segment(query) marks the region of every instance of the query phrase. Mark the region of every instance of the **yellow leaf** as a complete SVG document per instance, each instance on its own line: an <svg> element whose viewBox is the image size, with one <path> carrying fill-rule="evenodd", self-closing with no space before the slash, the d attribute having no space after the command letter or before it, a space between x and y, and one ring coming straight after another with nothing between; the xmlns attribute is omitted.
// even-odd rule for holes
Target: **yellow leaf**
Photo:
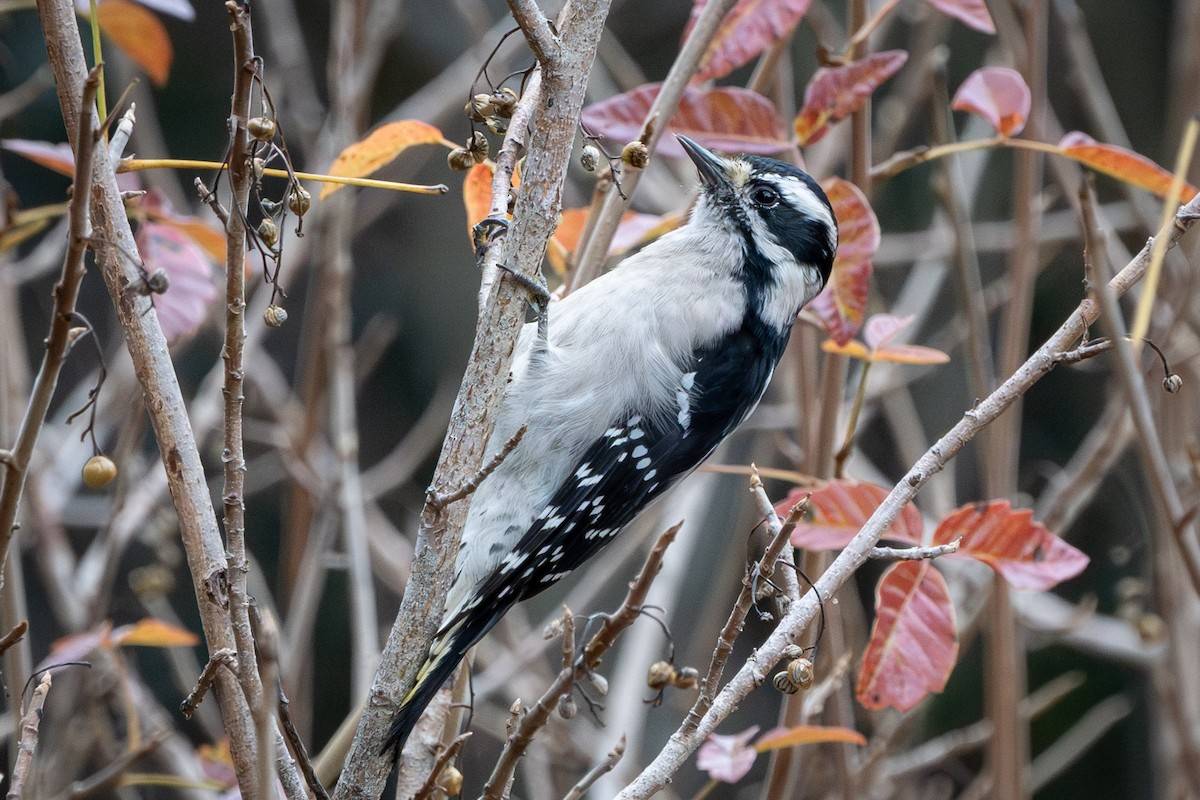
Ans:
<svg viewBox="0 0 1200 800"><path fill-rule="evenodd" d="M154 618L146 618L134 624L122 626L114 630L111 637L114 644L119 646L128 645L162 647L194 646L200 642L198 636L190 631Z"/></svg>
<svg viewBox="0 0 1200 800"><path fill-rule="evenodd" d="M336 157L329 169L329 175L358 178L369 176L393 160L406 149L415 145L441 143L445 139L438 128L418 120L403 120L382 125L364 139L348 146ZM340 184L327 183L322 187L319 197L323 199L341 188Z"/></svg>
<svg viewBox="0 0 1200 800"><path fill-rule="evenodd" d="M755 751L762 752L807 744L824 743L849 743L864 746L868 743L864 736L855 730L839 727L811 726L804 725L768 733L754 743Z"/></svg>
<svg viewBox="0 0 1200 800"><path fill-rule="evenodd" d="M822 344L822 349L824 352L846 356L869 362L873 360L871 354L862 343L857 340L853 339L848 340L845 344L840 345L832 339L827 339Z"/></svg>
<svg viewBox="0 0 1200 800"><path fill-rule="evenodd" d="M156 86L163 86L166 82L173 59L173 48L166 29L156 15L142 6L123 0L106 0L96 8L98 24L103 33L135 63L150 79Z"/></svg>

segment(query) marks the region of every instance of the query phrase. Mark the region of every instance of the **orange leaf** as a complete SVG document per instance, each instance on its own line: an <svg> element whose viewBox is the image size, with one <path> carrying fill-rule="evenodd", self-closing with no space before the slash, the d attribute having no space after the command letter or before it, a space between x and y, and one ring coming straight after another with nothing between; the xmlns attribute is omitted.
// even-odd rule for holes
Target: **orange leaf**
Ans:
<svg viewBox="0 0 1200 800"><path fill-rule="evenodd" d="M468 227L468 234L473 243L474 226L487 217L490 211L492 182L494 174L493 169L488 163L474 165L467 173L464 179L463 195Z"/></svg>
<svg viewBox="0 0 1200 800"><path fill-rule="evenodd" d="M865 746L868 740L860 733L850 728L802 725L791 728L782 728L767 732L754 743L754 748L758 753L802 745L820 743L848 743Z"/></svg>
<svg viewBox="0 0 1200 800"><path fill-rule="evenodd" d="M876 616L869 641L863 657L856 693L859 702L868 709L875 710L891 707L903 712L913 708L930 692L941 692L955 663L958 648L954 609L945 580L928 560L899 562L888 569L879 582L876 592Z"/></svg>
<svg viewBox="0 0 1200 800"><path fill-rule="evenodd" d="M1170 190L1173 175L1148 158L1122 147L1099 143L1085 134L1077 131L1069 133L1060 141L1059 146L1063 154L1089 168L1147 190L1164 198ZM1197 194L1197 188L1185 183L1178 199L1179 203L1186 203Z"/></svg>
<svg viewBox="0 0 1200 800"><path fill-rule="evenodd" d="M1006 137L1017 135L1025 127L1031 108L1031 96L1030 91L1019 71L1004 67L983 67L971 73L956 92L952 105L952 109L975 113L988 121L999 134Z"/></svg>
<svg viewBox="0 0 1200 800"><path fill-rule="evenodd" d="M173 60L173 48L166 29L156 15L140 5L122 0L107 0L96 7L97 21L102 32L130 58L150 79L157 86L162 86L166 83Z"/></svg>
<svg viewBox="0 0 1200 800"><path fill-rule="evenodd" d="M358 178L368 176L392 161L405 150L416 145L441 143L444 138L441 132L435 127L419 120L403 120L382 125L364 139L348 146L335 158L329 169L329 175ZM340 184L327 183L322 187L319 197L323 199L341 188Z"/></svg>
<svg viewBox="0 0 1200 800"><path fill-rule="evenodd" d="M725 152L775 155L794 149L783 124L773 104L766 98L752 91L735 87L719 87L706 90L688 86L668 127L671 132L687 135L707 147ZM648 84L588 107L583 112L583 123L591 130L621 144L639 137L650 108L660 89L659 84ZM686 154L673 136L663 136L658 143L658 152L669 157L680 157Z"/></svg>
<svg viewBox="0 0 1200 800"><path fill-rule="evenodd" d="M1078 574L1087 566L1089 559L1085 554L1052 533L1044 526L1032 520L1032 510L1014 510L1007 499L962 507L942 520L933 534L933 545L939 545L961 539L956 557L969 557L981 561L991 567L1016 589L1044 591Z"/></svg>
<svg viewBox="0 0 1200 800"><path fill-rule="evenodd" d="M48 142L20 139L5 139L0 141L0 147L20 155L46 168L70 178L74 178L74 155L68 143L53 144Z"/></svg>
<svg viewBox="0 0 1200 800"><path fill-rule="evenodd" d="M872 272L871 260L879 245L880 231L878 221L865 196L855 185L834 176L821 183L832 205L839 229L839 246L828 285L808 307L824 322L831 338L840 345L848 343L861 326L867 301L869 279Z"/></svg>
<svg viewBox="0 0 1200 800"><path fill-rule="evenodd" d="M981 32L992 34L996 32L994 23L983 0L927 0L929 4L946 14Z"/></svg>
<svg viewBox="0 0 1200 800"><path fill-rule="evenodd" d="M657 215L628 211L623 214L609 249L609 256L618 255L648 239L656 238L674 227L667 218ZM559 274L565 274L567 258L576 251L589 211L586 207L562 210L559 223L551 240L551 245L547 252L548 261Z"/></svg>
<svg viewBox="0 0 1200 800"><path fill-rule="evenodd" d="M154 618L145 618L136 623L119 627L112 632L112 640L116 646L184 647L196 646L199 642L199 637L193 632Z"/></svg>
<svg viewBox="0 0 1200 800"><path fill-rule="evenodd" d="M820 140L827 131L829 125L837 122L858 110L881 84L897 72L907 60L907 51L891 50L872 54L860 60L838 67L818 69L810 80L805 92L804 105L792 124L800 147Z"/></svg>
<svg viewBox="0 0 1200 800"><path fill-rule="evenodd" d="M813 550L841 549L856 535L888 495L888 490L878 485L848 480L830 482L812 492L808 517L797 524L791 538L793 546ZM882 537L917 544L923 535L923 521L919 512L913 505L907 504ZM776 506L776 512L783 515L807 494L807 490L797 489L792 491L784 501Z"/></svg>
<svg viewBox="0 0 1200 800"><path fill-rule="evenodd" d="M723 77L748 62L791 33L811 5L811 0L738 0L721 23L701 60L701 66L694 80L698 82ZM689 35L708 0L696 0L683 39Z"/></svg>

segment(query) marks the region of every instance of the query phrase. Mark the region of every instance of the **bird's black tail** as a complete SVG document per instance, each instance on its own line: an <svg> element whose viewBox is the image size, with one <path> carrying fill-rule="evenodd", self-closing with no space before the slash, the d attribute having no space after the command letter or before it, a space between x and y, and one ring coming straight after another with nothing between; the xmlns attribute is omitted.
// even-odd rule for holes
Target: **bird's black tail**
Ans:
<svg viewBox="0 0 1200 800"><path fill-rule="evenodd" d="M507 609L507 604L500 612L474 617L468 612L460 613L438 634L431 645L429 654L418 673L414 687L403 700L399 710L390 727L381 752L386 755L390 750L394 759L398 758L408 737L428 705L471 647L479 641L496 623Z"/></svg>

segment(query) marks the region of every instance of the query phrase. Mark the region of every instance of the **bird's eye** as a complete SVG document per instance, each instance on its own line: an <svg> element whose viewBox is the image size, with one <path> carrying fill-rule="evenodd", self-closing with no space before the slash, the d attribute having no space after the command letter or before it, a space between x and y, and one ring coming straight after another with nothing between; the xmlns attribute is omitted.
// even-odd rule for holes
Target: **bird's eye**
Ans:
<svg viewBox="0 0 1200 800"><path fill-rule="evenodd" d="M759 185L753 189L750 196L752 201L757 205L768 208L775 206L780 202L780 197L778 191L771 187L766 185Z"/></svg>

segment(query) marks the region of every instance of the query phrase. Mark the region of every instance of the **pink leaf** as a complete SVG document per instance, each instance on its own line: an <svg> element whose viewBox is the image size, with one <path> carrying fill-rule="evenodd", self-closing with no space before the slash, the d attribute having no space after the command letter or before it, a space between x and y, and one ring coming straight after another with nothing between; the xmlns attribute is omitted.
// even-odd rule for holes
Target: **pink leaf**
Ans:
<svg viewBox="0 0 1200 800"><path fill-rule="evenodd" d="M1014 136L1024 128L1031 109L1031 98L1030 91L1019 71L1004 67L983 67L971 73L956 92L952 105L955 110L966 111L980 115L989 122L998 133L1005 137Z"/></svg>
<svg viewBox="0 0 1200 800"><path fill-rule="evenodd" d="M1135 152L1119 146L1099 143L1079 130L1065 134L1058 146L1064 155L1092 169L1149 191L1164 198L1171 189L1173 175L1151 160ZM1185 182L1177 202L1186 203L1197 193L1197 188Z"/></svg>
<svg viewBox="0 0 1200 800"><path fill-rule="evenodd" d="M190 237L176 227L162 223L147 221L140 225L136 237L136 242L148 274L162 268L170 284L165 292L155 296L155 305L160 324L168 341L172 343L196 330L218 296L213 274L213 265L202 248Z"/></svg>
<svg viewBox="0 0 1200 800"><path fill-rule="evenodd" d="M697 751L697 767L708 773L711 779L735 784L750 771L757 756L757 750L748 744L759 731L758 725L734 735L725 735L711 734Z"/></svg>
<svg viewBox="0 0 1200 800"><path fill-rule="evenodd" d="M994 23L983 0L926 0L931 5L947 15L957 19L966 25L982 32L995 35L996 31Z"/></svg>
<svg viewBox="0 0 1200 800"><path fill-rule="evenodd" d="M897 72L907 60L907 51L893 50L871 54L860 60L838 67L817 69L806 89L803 107L792 124L799 144L803 147L822 138L830 125L848 116L861 107L879 86Z"/></svg>
<svg viewBox="0 0 1200 800"><path fill-rule="evenodd" d="M693 80L700 81L723 77L748 62L791 33L811 5L811 0L739 0L723 20L701 61L701 68ZM686 40L708 0L696 0L684 36Z"/></svg>
<svg viewBox="0 0 1200 800"><path fill-rule="evenodd" d="M1079 574L1088 565L1089 557L1032 519L1032 511L1026 509L1014 510L1007 500L965 506L953 512L939 524L933 536L933 544L938 545L961 539L956 557L969 557L981 561L991 567L1016 589L1043 591Z"/></svg>
<svg viewBox="0 0 1200 800"><path fill-rule="evenodd" d="M888 495L888 490L878 485L847 480L830 482L812 492L808 517L797 524L791 538L793 546L813 550L841 549L854 537ZM908 503L884 534L884 538L916 544L920 542L923 532L923 521L917 509ZM800 501L807 492L798 488L776 507L777 514L785 515L795 503Z"/></svg>
<svg viewBox="0 0 1200 800"><path fill-rule="evenodd" d="M20 139L5 139L0 141L0 147L23 156L28 159L46 168L70 178L74 178L74 156L69 144L64 142L55 144L50 142Z"/></svg>
<svg viewBox="0 0 1200 800"><path fill-rule="evenodd" d="M875 710L891 707L903 712L915 707L929 692L939 692L943 689L955 662L958 650L954 609L945 580L928 560L898 562L885 572L876 590L876 617L864 656L855 695L864 707Z"/></svg>
<svg viewBox="0 0 1200 800"><path fill-rule="evenodd" d="M795 150L782 122L772 102L757 93L735 87L720 87L705 90L689 86L685 91L676 113L658 144L658 152L669 157L681 157L686 154L671 133L685 134L707 147L724 152L774 155ZM619 144L637 139L652 104L660 89L659 84L648 84L583 109L582 121L591 130Z"/></svg>

